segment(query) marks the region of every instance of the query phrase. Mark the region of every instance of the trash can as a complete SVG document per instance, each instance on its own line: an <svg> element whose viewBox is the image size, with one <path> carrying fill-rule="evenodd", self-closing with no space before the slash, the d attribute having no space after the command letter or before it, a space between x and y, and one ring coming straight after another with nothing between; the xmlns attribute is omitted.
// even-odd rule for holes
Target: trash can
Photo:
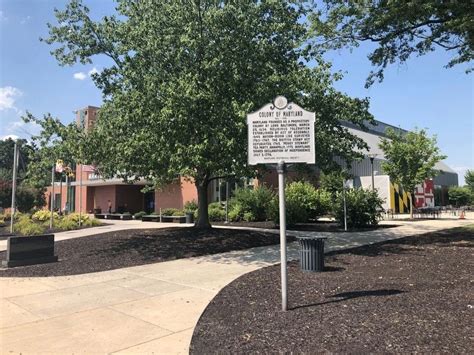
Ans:
<svg viewBox="0 0 474 355"><path fill-rule="evenodd" d="M319 272L324 270L324 243L327 238L325 237L312 237L296 237L300 245L300 266L302 271L315 272Z"/></svg>
<svg viewBox="0 0 474 355"><path fill-rule="evenodd" d="M194 213L192 212L186 212L185 217L186 215L186 223L193 223L194 221Z"/></svg>

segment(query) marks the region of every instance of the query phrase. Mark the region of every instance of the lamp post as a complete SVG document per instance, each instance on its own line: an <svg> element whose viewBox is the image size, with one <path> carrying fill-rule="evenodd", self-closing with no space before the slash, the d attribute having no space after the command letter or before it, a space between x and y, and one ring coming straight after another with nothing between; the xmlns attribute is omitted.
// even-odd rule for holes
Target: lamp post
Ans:
<svg viewBox="0 0 474 355"><path fill-rule="evenodd" d="M372 191L374 191L374 158L378 155L374 153L369 153L368 156L370 160L371 164L371 171L372 187Z"/></svg>

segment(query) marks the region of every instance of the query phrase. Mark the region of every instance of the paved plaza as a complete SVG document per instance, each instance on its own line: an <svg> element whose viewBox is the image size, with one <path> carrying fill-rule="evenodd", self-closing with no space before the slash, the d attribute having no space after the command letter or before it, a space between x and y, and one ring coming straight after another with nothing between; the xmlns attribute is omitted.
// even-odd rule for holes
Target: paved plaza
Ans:
<svg viewBox="0 0 474 355"><path fill-rule="evenodd" d="M2 353L56 353L61 354L84 353L187 353L194 328L201 314L212 298L227 284L245 273L279 262L279 245L218 254L74 276L26 278L0 278L0 348ZM381 222L399 226L366 232L344 233L316 233L329 237L326 251L350 247L455 227L473 223L474 214L470 213L464 221L455 217L432 220L412 222L400 220ZM91 229L58 233L55 240L81 237L114 230L171 226L182 227L187 225L160 224L129 221L117 221L112 224ZM289 258L296 258L298 251L297 243L289 243L288 248ZM288 234L299 234L310 235L315 232L288 232ZM1 240L0 248L4 248L5 242Z"/></svg>

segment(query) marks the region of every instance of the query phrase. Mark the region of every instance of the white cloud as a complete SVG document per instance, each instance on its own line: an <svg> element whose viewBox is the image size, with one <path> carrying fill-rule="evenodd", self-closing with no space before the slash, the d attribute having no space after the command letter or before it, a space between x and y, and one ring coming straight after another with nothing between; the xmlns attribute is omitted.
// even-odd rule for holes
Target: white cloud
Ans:
<svg viewBox="0 0 474 355"><path fill-rule="evenodd" d="M82 72L77 72L79 73L74 73L73 75L74 79L80 80L84 80L88 77L87 76L86 74Z"/></svg>
<svg viewBox="0 0 474 355"><path fill-rule="evenodd" d="M2 138L2 140L6 140L10 138L10 139L15 140L19 139L19 136L12 134L8 135L7 135Z"/></svg>
<svg viewBox="0 0 474 355"><path fill-rule="evenodd" d="M28 15L28 16L25 17L21 19L20 24L25 24L31 20L32 18L32 17Z"/></svg>
<svg viewBox="0 0 474 355"><path fill-rule="evenodd" d="M2 11L0 11L0 21L7 21L8 19L4 14L4 12Z"/></svg>
<svg viewBox="0 0 474 355"><path fill-rule="evenodd" d="M18 111L18 110L14 105L17 98L22 95L22 92L18 89L14 87L8 86L0 88L0 111L11 109Z"/></svg>

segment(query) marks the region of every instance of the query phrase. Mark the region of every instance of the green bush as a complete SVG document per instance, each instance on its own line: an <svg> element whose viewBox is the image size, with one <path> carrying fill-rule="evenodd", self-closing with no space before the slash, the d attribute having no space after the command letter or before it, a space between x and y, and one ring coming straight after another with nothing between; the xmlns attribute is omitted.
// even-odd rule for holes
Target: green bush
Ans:
<svg viewBox="0 0 474 355"><path fill-rule="evenodd" d="M145 211L141 211L136 213L135 213L133 217L135 218L133 219L140 220L141 220L144 215L148 215L147 214Z"/></svg>
<svg viewBox="0 0 474 355"><path fill-rule="evenodd" d="M287 224L290 225L297 223L305 223L312 219L316 219L321 216L325 215L331 211L331 194L327 191L323 189L317 190L313 185L308 182L292 182L286 186L285 191L286 199L285 203L286 211ZM275 197L270 208L270 214L273 220L277 223L279 222L279 214L278 197Z"/></svg>
<svg viewBox="0 0 474 355"><path fill-rule="evenodd" d="M43 209L36 212L31 216L32 220L36 221L41 222L49 221L51 217L51 211ZM58 219L59 217L58 213L54 212L53 213L53 217L54 219Z"/></svg>
<svg viewBox="0 0 474 355"><path fill-rule="evenodd" d="M237 189L234 193L234 195L229 202L229 219L232 221L237 221L241 220L248 221L264 221L269 219L268 210L269 212L270 205L275 196L272 190L264 186L260 186L254 189Z"/></svg>
<svg viewBox="0 0 474 355"><path fill-rule="evenodd" d="M17 221L14 225L14 232L23 235L28 236L42 234L46 231L47 228L42 224L36 223L32 220L30 218L28 215L23 215L19 217Z"/></svg>
<svg viewBox="0 0 474 355"><path fill-rule="evenodd" d="M73 220L74 219L62 218L55 222L54 227L55 229L64 230L73 230L78 228L78 222Z"/></svg>
<svg viewBox="0 0 474 355"><path fill-rule="evenodd" d="M379 197L377 191L367 190L360 188L346 190L347 222L348 228L355 228L373 225L377 225L379 219L382 215L383 211L382 205L384 201ZM342 225L344 224L344 211L343 194L339 193L336 200L335 213L336 220Z"/></svg>
<svg viewBox="0 0 474 355"><path fill-rule="evenodd" d="M218 202L214 202L214 203L209 204L208 209L209 216L209 220L213 222L222 221L226 220L225 219L225 210L222 205Z"/></svg>
<svg viewBox="0 0 474 355"><path fill-rule="evenodd" d="M187 201L184 205L184 210L187 212L193 212L197 210L198 209L198 205L196 201L194 200L190 201Z"/></svg>
<svg viewBox="0 0 474 355"><path fill-rule="evenodd" d="M87 226L92 227L97 226L101 226L102 224L103 223L99 220L95 218L92 218L87 221L86 221L84 225Z"/></svg>
<svg viewBox="0 0 474 355"><path fill-rule="evenodd" d="M171 208L165 208L160 212L165 216L184 216L184 211L180 210L181 209Z"/></svg>

